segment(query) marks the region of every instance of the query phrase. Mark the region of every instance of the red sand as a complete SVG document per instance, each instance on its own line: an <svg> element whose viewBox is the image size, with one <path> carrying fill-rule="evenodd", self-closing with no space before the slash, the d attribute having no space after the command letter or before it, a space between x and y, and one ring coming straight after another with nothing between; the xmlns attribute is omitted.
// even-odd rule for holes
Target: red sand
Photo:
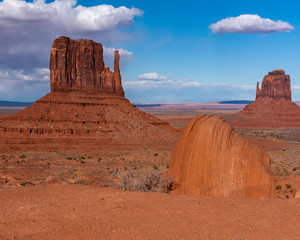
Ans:
<svg viewBox="0 0 300 240"><path fill-rule="evenodd" d="M222 239L226 240L233 239L254 239L275 240L286 239L293 240L300 239L299 229L300 225L300 199L283 200L275 199L259 200L241 199L229 199L147 193L125 192L91 186L75 185L48 185L35 187L34 186L0 190L0 239L132 239Z"/></svg>

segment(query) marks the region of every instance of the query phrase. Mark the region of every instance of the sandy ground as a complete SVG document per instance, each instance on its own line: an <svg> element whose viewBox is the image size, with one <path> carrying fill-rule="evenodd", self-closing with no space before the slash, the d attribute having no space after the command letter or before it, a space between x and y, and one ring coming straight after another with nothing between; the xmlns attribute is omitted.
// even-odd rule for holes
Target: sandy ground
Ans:
<svg viewBox="0 0 300 240"><path fill-rule="evenodd" d="M70 153L56 152L0 152L0 239L105 239L218 239L234 240L253 239L300 239L300 199L294 199L295 191L300 189L300 129L244 129L235 129L244 137L263 148L270 154L272 161L272 169L276 182L277 198L264 200L252 199L228 199L191 196L183 196L161 193L147 193L115 190L110 187L118 187L120 174L144 174L149 172L158 176L167 171L172 152L170 148L162 149L151 149L147 148L119 150L109 149L96 152L74 152ZM152 109L148 111L182 129L192 117L202 112L192 109L174 111ZM214 110L213 114L222 115L222 110Z"/></svg>
<svg viewBox="0 0 300 240"><path fill-rule="evenodd" d="M0 239L7 239L225 239L265 239L286 239L293 240L300 239L300 199L281 200L277 199L260 200L242 199L226 199L151 193L127 192L92 186L78 185L47 185L43 186L29 186L0 190Z"/></svg>

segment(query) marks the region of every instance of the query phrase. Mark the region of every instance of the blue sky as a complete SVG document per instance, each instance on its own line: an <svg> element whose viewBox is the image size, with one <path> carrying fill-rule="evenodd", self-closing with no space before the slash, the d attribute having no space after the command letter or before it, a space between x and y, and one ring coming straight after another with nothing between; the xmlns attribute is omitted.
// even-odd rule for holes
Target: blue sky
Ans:
<svg viewBox="0 0 300 240"><path fill-rule="evenodd" d="M296 1L201 1L192 0L180 1L91 1L56 0L54 6L52 1L33 1L8 0L0 2L0 59L0 99L7 100L35 101L50 91L48 64L52 40L62 35L74 38L90 38L105 45L105 64L111 67L113 62L112 55L113 49L121 49L121 71L126 97L133 102L156 102L211 101L235 99L254 99L256 82L260 81L270 71L283 68L291 77L293 100L300 100L300 27L300 4ZM59 9L66 8L65 13L60 15L52 10L59 5ZM111 5L111 16L106 15L108 9L100 8L103 4ZM101 19L94 27L93 17ZM212 29L211 25L217 23L216 27ZM247 25L238 25L242 21Z"/></svg>

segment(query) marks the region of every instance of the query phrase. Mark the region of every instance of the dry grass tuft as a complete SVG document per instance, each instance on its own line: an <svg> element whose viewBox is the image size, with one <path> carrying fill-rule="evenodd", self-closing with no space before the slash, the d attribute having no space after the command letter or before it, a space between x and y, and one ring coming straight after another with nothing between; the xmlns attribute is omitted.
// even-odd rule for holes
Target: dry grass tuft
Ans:
<svg viewBox="0 0 300 240"><path fill-rule="evenodd" d="M115 183L117 188L122 190L129 191L153 192L168 193L172 188L174 181L168 174L167 172L162 172L158 170L153 169L149 170L145 170L133 171L128 171L116 172L115 176L117 180Z"/></svg>

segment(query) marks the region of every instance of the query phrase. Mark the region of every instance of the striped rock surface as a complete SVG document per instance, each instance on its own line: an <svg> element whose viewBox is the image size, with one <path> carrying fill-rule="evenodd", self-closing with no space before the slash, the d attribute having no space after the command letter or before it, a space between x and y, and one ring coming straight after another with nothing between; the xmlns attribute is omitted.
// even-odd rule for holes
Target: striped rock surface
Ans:
<svg viewBox="0 0 300 240"><path fill-rule="evenodd" d="M270 157L259 147L248 142L237 134L231 126L225 121L219 117L208 115L198 115L189 122L175 148L173 152L170 167L171 174L175 179L173 193L205 196L226 197L257 198L267 198L275 196L274 187L274 181L270 166Z"/></svg>

